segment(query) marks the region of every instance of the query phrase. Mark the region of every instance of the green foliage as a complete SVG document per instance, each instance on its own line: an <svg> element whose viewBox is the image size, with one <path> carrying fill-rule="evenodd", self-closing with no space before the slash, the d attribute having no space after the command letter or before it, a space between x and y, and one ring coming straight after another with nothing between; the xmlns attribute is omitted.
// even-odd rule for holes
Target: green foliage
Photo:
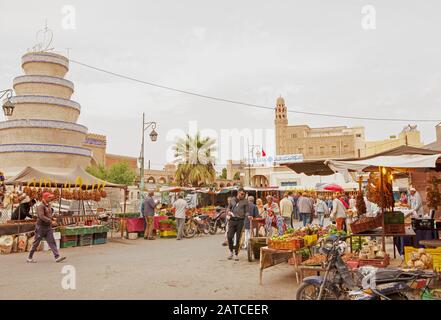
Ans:
<svg viewBox="0 0 441 320"><path fill-rule="evenodd" d="M198 132L194 137L188 135L184 138L177 141L174 147L175 155L179 163L175 176L176 183L181 186L186 186L190 185L194 186L209 185L213 183L216 176L216 172L214 166L214 158L212 155L215 149L214 147L215 141L207 137L202 138Z"/></svg>
<svg viewBox="0 0 441 320"><path fill-rule="evenodd" d="M218 177L221 179L227 179L227 170L228 169L224 168L223 167L221 175Z"/></svg>
<svg viewBox="0 0 441 320"><path fill-rule="evenodd" d="M101 164L97 166L89 166L86 168L86 172L100 179L107 181L107 173L108 175L107 169Z"/></svg>
<svg viewBox="0 0 441 320"><path fill-rule="evenodd" d="M240 180L240 172L236 172L233 178L235 180Z"/></svg>
<svg viewBox="0 0 441 320"><path fill-rule="evenodd" d="M133 185L136 177L136 173L132 170L127 162L124 161L113 164L110 168L106 168L102 165L89 167L85 168L87 172L96 177L106 181L118 184L129 185Z"/></svg>

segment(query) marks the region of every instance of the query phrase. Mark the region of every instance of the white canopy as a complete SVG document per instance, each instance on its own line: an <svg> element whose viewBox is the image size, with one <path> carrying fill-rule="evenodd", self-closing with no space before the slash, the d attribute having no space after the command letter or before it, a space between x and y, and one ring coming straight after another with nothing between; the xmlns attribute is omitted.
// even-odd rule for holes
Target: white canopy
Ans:
<svg viewBox="0 0 441 320"><path fill-rule="evenodd" d="M405 154L406 155L390 156L378 156L367 159L350 161L329 160L325 162L334 172L338 172L344 175L346 181L350 181L348 171L356 171L360 172L369 167L387 167L401 169L433 168L435 168L437 160L441 157L441 154L429 155Z"/></svg>
<svg viewBox="0 0 441 320"><path fill-rule="evenodd" d="M435 168L437 159L441 157L440 153L435 155L411 155L389 156L380 156L368 159L363 160L347 161L329 160L325 163L334 171L347 170L357 171L361 171L366 168L372 166L380 167L405 168Z"/></svg>

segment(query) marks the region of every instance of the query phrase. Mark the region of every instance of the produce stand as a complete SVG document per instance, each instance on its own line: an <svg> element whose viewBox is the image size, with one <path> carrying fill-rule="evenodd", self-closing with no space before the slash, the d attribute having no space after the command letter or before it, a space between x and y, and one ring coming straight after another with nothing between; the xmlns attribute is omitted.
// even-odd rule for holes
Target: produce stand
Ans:
<svg viewBox="0 0 441 320"><path fill-rule="evenodd" d="M296 250L295 249L289 250L281 250L273 249L266 247L262 247L260 250L260 275L259 277L260 281L260 285L262 285L263 277L263 270L270 267L286 262L291 258L293 258Z"/></svg>
<svg viewBox="0 0 441 320"><path fill-rule="evenodd" d="M126 186L107 182L91 175L79 167L56 172L47 172L36 168L26 167L15 176L7 180L5 184L14 186L14 191L13 195L19 192L26 195L35 200L41 201L43 192L51 192L54 196L53 208L55 209L58 201L58 211L57 222L62 235L68 243L68 246L82 245L101 244L106 242L108 229L105 226L101 225L97 214L89 208L92 215L80 214L82 210L86 214L85 201L94 201L98 202L107 196L104 187L117 188L126 190ZM35 230L35 221L22 221L17 223L9 223L0 226L0 232L7 232L11 235L17 235ZM79 214L61 214L61 200L63 199L74 201L78 201ZM74 227L75 223L78 234L72 234ZM63 237L60 242L63 246ZM73 238L78 237L77 242Z"/></svg>
<svg viewBox="0 0 441 320"><path fill-rule="evenodd" d="M383 242L383 246L385 245L385 238L388 237L407 237L412 239L412 244L416 244L415 238L416 236L415 232L410 228L406 228L404 233L400 234L392 233L384 233L382 229L376 229L372 231L365 232L356 234L349 234L350 244L350 252L353 252L353 237L358 237L358 241L361 247L362 240L360 239L363 237L380 237L383 239L382 244ZM394 245L394 258L396 258L396 248ZM386 251L384 247L383 248L383 250Z"/></svg>

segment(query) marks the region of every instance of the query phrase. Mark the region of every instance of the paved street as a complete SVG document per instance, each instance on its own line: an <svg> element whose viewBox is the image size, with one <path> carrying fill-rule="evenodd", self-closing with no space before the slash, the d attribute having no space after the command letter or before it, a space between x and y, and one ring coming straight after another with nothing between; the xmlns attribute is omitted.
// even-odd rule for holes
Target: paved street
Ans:
<svg viewBox="0 0 441 320"><path fill-rule="evenodd" d="M287 264L283 264L264 271L263 286L258 285L259 267L258 262L251 263L247 261L245 252L241 252L239 262L226 260L226 247L221 246L223 235L215 235L177 241L173 239L161 239L153 241L139 240L123 240L117 239L104 245L62 249L68 260L62 264L55 263L50 252L37 252L35 258L39 261L35 264L26 263L26 252L0 256L2 271L0 275L0 299L182 299L294 299L296 286L295 277L292 267ZM61 271L64 265L71 265L75 267L77 279L75 290L63 290L61 284L63 275Z"/></svg>

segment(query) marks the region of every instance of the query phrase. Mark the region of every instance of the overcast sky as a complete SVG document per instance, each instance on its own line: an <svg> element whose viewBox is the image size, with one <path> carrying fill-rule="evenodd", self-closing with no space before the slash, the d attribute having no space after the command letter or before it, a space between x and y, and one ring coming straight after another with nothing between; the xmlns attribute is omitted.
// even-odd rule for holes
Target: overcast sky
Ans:
<svg viewBox="0 0 441 320"><path fill-rule="evenodd" d="M21 74L20 57L35 44L35 33L43 26L46 18L54 34L54 47L64 55L69 47L71 58L94 66L140 79L199 93L273 107L279 93L285 97L288 108L313 112L363 116L441 119L441 18L441 1L367 1L353 0L341 1L295 0L277 1L206 1L201 0L129 1L12 1L0 0L0 89L12 87L12 79ZM109 153L139 156L142 112L146 112L148 119L158 122L159 140L146 146L146 159L151 159L154 167L162 167L172 142L166 139L168 132L178 129L188 131L188 121L197 121L200 129L210 128L217 131L236 128L273 129L273 112L212 101L162 90L103 74L72 63L66 78L75 82L75 93L72 98L83 106L79 123L86 125L89 131L107 135ZM312 127L342 125L354 126L365 125L367 140L382 139L399 132L406 123L393 123L338 119L289 114L289 124L307 124ZM376 12L376 30L364 30L360 24L364 15L360 12L365 5L373 5ZM420 123L423 142L428 143L435 139L434 123ZM61 9L67 4L75 8L75 29L65 29L66 15ZM273 142L264 141L264 149L272 151Z"/></svg>

